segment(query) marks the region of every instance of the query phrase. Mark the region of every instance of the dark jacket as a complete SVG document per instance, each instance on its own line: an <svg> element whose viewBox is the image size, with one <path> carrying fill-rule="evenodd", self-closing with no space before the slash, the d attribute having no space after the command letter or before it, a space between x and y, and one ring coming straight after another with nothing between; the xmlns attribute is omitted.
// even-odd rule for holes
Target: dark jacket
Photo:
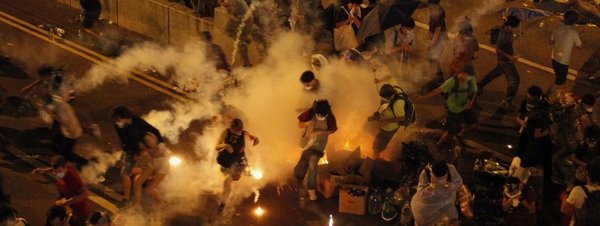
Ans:
<svg viewBox="0 0 600 226"><path fill-rule="evenodd" d="M164 141L159 131L154 127L141 118L133 115L132 120L132 124L122 128L115 126L118 136L121 142L121 146L125 153L130 156L137 155L140 150L138 145L143 139L145 135L149 132L155 135L160 142L164 142Z"/></svg>
<svg viewBox="0 0 600 226"><path fill-rule="evenodd" d="M305 111L298 116L298 120L301 122L307 122L312 120L315 115L315 114L312 108ZM331 113L326 117L328 129L333 132L337 130L337 124L335 116Z"/></svg>

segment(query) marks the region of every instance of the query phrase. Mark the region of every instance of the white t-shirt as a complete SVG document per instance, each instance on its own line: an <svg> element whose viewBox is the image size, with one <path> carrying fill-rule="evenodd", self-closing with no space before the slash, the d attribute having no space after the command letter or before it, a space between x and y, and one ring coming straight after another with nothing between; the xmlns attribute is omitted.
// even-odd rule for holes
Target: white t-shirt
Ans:
<svg viewBox="0 0 600 226"><path fill-rule="evenodd" d="M562 25L553 32L550 39L554 42L552 53L552 59L560 63L568 66L570 62L570 58L573 46L581 46L582 44L581 40L577 31L572 28L572 26Z"/></svg>
<svg viewBox="0 0 600 226"><path fill-rule="evenodd" d="M414 46L415 39L415 35L413 31L411 30L407 30L406 34L402 34L400 31L400 26L397 26L392 28L385 31L384 30L385 38L385 43L384 54L391 54L393 48L398 47L402 44L406 44L410 46Z"/></svg>
<svg viewBox="0 0 600 226"><path fill-rule="evenodd" d="M83 129L80 124L79 120L73 107L61 97L56 95L52 95L53 101L50 108L53 109L55 120L59 121L61 133L66 137L72 139L76 139L82 136L83 132Z"/></svg>
<svg viewBox="0 0 600 226"><path fill-rule="evenodd" d="M566 201L570 204L572 204L576 210L582 208L583 204L587 197L583 189L579 186L575 186L571 191ZM585 185L589 192L594 192L592 191L600 190L600 186L596 185ZM573 226L575 222L575 217L573 217L570 223L571 226Z"/></svg>

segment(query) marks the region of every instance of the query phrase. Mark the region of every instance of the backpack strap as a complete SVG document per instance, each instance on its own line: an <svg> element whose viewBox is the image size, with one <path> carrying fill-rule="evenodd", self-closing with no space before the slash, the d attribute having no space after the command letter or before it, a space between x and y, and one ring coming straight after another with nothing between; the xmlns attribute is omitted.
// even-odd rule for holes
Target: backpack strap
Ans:
<svg viewBox="0 0 600 226"><path fill-rule="evenodd" d="M453 82L454 80L454 84L453 88L452 88L450 93L447 94L449 95L453 93L456 93L458 90L459 86L459 82L457 78L455 77L457 76L452 76Z"/></svg>
<svg viewBox="0 0 600 226"><path fill-rule="evenodd" d="M590 194L590 193L586 186L584 185L580 185L580 186L583 190L586 196L586 198L589 198Z"/></svg>
<svg viewBox="0 0 600 226"><path fill-rule="evenodd" d="M454 81L454 85L452 89L447 94L448 96L453 93L456 93L458 90L460 84L459 83L458 78L457 80L456 76L452 76L452 78ZM467 76L466 80L468 87L467 94L469 93L472 87L470 80L469 82L469 77L473 77L470 75L468 76Z"/></svg>
<svg viewBox="0 0 600 226"><path fill-rule="evenodd" d="M590 193L586 186L585 185L581 185L578 187L581 187L584 192L586 196L586 200L587 199L589 198L590 194ZM575 219L575 222L578 222L578 218L579 218L576 210L573 215ZM588 202L583 201L585 202L583 203L586 203L588 205L590 205L590 201L588 200Z"/></svg>
<svg viewBox="0 0 600 226"><path fill-rule="evenodd" d="M401 90L399 91L401 92L397 92L396 95L390 103L389 106L391 106L391 111L395 119L397 117L394 110L394 105L396 102L396 101L401 99L402 100L406 101L406 95L402 88L398 86L391 86L395 89Z"/></svg>

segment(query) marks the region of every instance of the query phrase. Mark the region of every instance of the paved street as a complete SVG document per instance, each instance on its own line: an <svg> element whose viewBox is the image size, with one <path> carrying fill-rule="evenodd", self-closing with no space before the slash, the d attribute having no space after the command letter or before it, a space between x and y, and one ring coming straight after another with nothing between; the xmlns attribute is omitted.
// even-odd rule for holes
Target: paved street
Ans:
<svg viewBox="0 0 600 226"><path fill-rule="evenodd" d="M36 71L38 66L43 63L62 65L77 78L81 77L95 65L107 63L111 59L105 56L115 51L114 46L125 46L145 40L141 35L125 31L114 25L107 25L106 39L96 43L89 37L77 38L78 25L72 21L80 12L53 1L25 0L20 1L0 0L0 53L11 57L10 62L0 64L0 87L7 88L6 96L19 96L20 89L37 78ZM311 202L300 198L298 192L287 186L281 191L276 190L281 181L261 185L259 203L254 203L252 194L243 194L238 207L224 211L228 217L216 218L216 195L209 193L194 198L179 194L168 209L186 209L166 218L163 225L326 225L332 214L335 225L394 225L398 222L385 222L378 216L361 216L338 213L338 197ZM46 209L55 201L57 195L54 184L47 178L28 173L35 167L47 165L53 153L49 150L48 127L33 113L9 107L4 103L0 117L0 172L4 178L7 191L12 195L14 208L33 225L42 225ZM141 71L129 73L128 82L108 82L88 92L79 93L74 104L83 125L98 123L104 135L100 140L87 135L78 143L77 152L88 158L112 158L119 146L113 124L109 119L112 108L118 105L125 105L138 112L145 114L151 111L169 109L172 104L190 98L174 87L169 79ZM472 182L472 167L476 153L491 151L504 160L511 159L511 154L507 146L516 144L517 135L512 120L515 114L498 108L506 85L505 79L499 79L486 87L485 93L479 98L481 127L479 131L467 135L467 152L463 153L458 168L467 183ZM523 59L517 66L522 78L517 100L522 99L526 89L533 84L546 88L553 82L554 76L547 71L550 64L550 46L547 41L553 29L559 22L559 18L554 15L539 21L524 22L522 27L523 37L521 41L516 42L516 49ZM484 47L478 55L475 68L478 79L495 66L496 56L489 48L487 29L502 22L498 13L470 13L477 10L481 11L489 5L507 6L503 1L474 2L467 0L458 0L443 4L447 11L449 27L454 27L463 15L470 15L475 23L475 33ZM98 171L107 179L98 184L93 175L85 177L92 194L93 209L117 213L115 206L121 198L121 184L117 166L101 166ZM423 130L438 132L446 112L442 107L443 97L426 99L416 104L420 117L418 126L412 127L407 133ZM582 37L585 48L576 50L572 58L572 69L577 70L600 44L600 31L597 27L577 26L577 30L586 32ZM201 162L207 156L196 156L191 152L185 152L194 148L194 141L202 129L193 127L186 130L179 143L173 146L176 152L186 157L186 161ZM67 31L66 41L53 41L35 26L46 23L62 27ZM418 9L413 16L419 24L415 30L417 38L426 36L425 24L428 16L426 9ZM212 171L199 171L185 172L186 168L174 169L175 175L195 174L191 178L203 178L203 174L216 173ZM416 60L425 54L426 42L417 40ZM256 217L252 212L259 205L267 211L263 217ZM244 177L240 184L253 184L252 178ZM407 140L404 134L396 138L396 143ZM569 91L575 84L571 78L566 86ZM350 153L345 152L332 159L342 159ZM186 181L190 184L213 182L209 181ZM510 6L523 4L519 2L509 2ZM471 221L465 220L463 225L473 225ZM336 166L342 165L341 161L330 163ZM134 216L149 219L157 216ZM446 58L442 63L445 67L448 63ZM451 51L445 51L448 58ZM544 26L538 27L543 20ZM132 215L130 221L136 220ZM280 172L264 172L276 174Z"/></svg>

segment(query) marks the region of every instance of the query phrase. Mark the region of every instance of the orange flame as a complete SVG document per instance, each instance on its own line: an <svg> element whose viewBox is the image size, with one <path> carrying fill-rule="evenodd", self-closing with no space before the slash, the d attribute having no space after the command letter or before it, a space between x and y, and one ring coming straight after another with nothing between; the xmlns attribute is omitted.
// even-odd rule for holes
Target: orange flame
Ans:
<svg viewBox="0 0 600 226"><path fill-rule="evenodd" d="M265 212L261 207L257 207L254 211L254 214L259 217L265 214L263 213Z"/></svg>

